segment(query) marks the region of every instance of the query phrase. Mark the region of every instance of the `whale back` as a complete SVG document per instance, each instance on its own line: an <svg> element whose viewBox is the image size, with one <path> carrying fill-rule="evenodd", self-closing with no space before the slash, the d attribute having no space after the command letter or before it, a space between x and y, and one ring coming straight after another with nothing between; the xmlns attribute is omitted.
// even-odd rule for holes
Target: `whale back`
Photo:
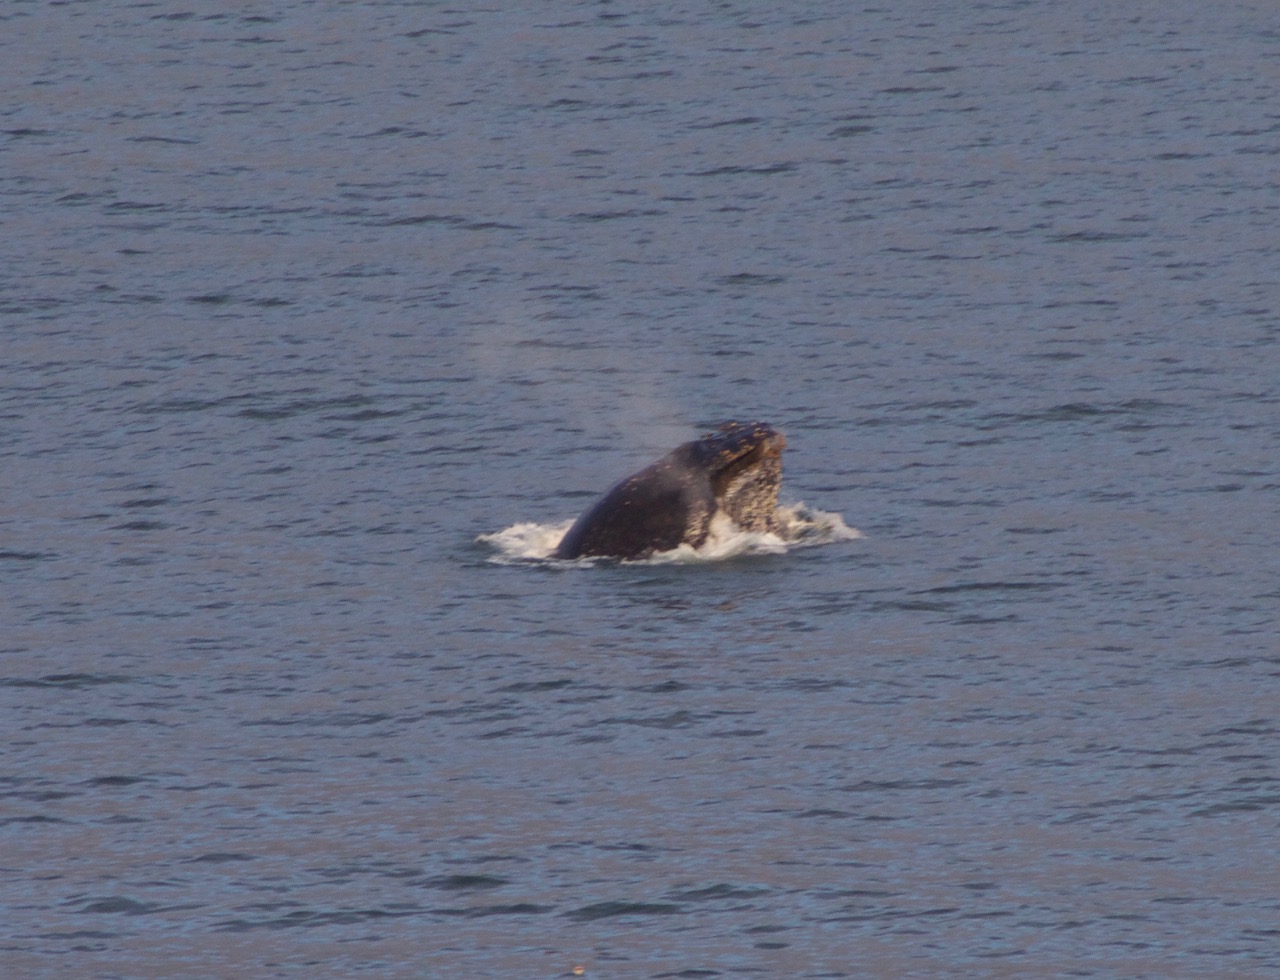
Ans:
<svg viewBox="0 0 1280 980"><path fill-rule="evenodd" d="M614 485L570 527L555 551L555 557L565 559L592 556L638 558L689 543L696 547L705 541L716 501L706 469L691 458L690 444L685 444L644 469Z"/></svg>

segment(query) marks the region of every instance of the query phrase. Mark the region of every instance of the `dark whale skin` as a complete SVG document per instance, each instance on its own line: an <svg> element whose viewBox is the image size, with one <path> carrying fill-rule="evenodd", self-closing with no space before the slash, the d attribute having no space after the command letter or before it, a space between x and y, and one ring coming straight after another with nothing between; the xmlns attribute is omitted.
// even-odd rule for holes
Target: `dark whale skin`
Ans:
<svg viewBox="0 0 1280 980"><path fill-rule="evenodd" d="M742 527L751 530L777 530L776 509L781 472L780 455L786 439L766 423L726 423L696 440L680 445L652 464L615 484L571 525L552 555L560 560L586 557L641 558L685 544L697 547L706 541L712 517L722 508Z"/></svg>

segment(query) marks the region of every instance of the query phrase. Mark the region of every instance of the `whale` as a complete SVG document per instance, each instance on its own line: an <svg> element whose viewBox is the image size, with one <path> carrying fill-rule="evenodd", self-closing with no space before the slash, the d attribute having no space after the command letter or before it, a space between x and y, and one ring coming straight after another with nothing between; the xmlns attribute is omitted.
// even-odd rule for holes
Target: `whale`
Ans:
<svg viewBox="0 0 1280 980"><path fill-rule="evenodd" d="M782 470L781 456L786 444L784 435L767 423L728 421L696 439L678 446L651 464L614 484L569 527L551 556L558 559L595 558L640 559L687 544L695 548L706 542L713 518L721 513L744 531L782 533L782 523L777 512Z"/></svg>

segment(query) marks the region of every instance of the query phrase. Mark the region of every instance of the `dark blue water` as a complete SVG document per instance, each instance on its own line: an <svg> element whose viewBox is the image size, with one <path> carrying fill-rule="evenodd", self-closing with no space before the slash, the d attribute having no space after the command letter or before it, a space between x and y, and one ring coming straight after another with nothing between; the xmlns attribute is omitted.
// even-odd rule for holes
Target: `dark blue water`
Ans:
<svg viewBox="0 0 1280 980"><path fill-rule="evenodd" d="M622 4L555 1L514 9L369 2L211 8L120 2L6 4L0 17L0 919L0 973L21 977L266 976L1265 976L1280 968L1275 854L1280 843L1280 394L1279 19L1270 4ZM731 417L765 419L787 434L783 499L842 516L864 539L712 562L567 568L507 560L480 535L571 520L605 486L712 424Z"/></svg>

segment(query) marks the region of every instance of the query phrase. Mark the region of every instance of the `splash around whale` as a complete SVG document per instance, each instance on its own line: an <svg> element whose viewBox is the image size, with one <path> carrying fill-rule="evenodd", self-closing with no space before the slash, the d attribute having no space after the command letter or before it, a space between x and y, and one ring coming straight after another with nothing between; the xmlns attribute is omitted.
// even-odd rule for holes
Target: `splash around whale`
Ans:
<svg viewBox="0 0 1280 980"><path fill-rule="evenodd" d="M780 506L781 454L787 440L769 424L728 422L695 440L681 445L650 465L616 483L574 521L551 524L521 523L477 539L498 550L497 562L548 561L570 564L590 564L599 559L662 563L715 561L740 555L779 553L798 547L862 537L858 531L845 525L840 516L800 505Z"/></svg>

